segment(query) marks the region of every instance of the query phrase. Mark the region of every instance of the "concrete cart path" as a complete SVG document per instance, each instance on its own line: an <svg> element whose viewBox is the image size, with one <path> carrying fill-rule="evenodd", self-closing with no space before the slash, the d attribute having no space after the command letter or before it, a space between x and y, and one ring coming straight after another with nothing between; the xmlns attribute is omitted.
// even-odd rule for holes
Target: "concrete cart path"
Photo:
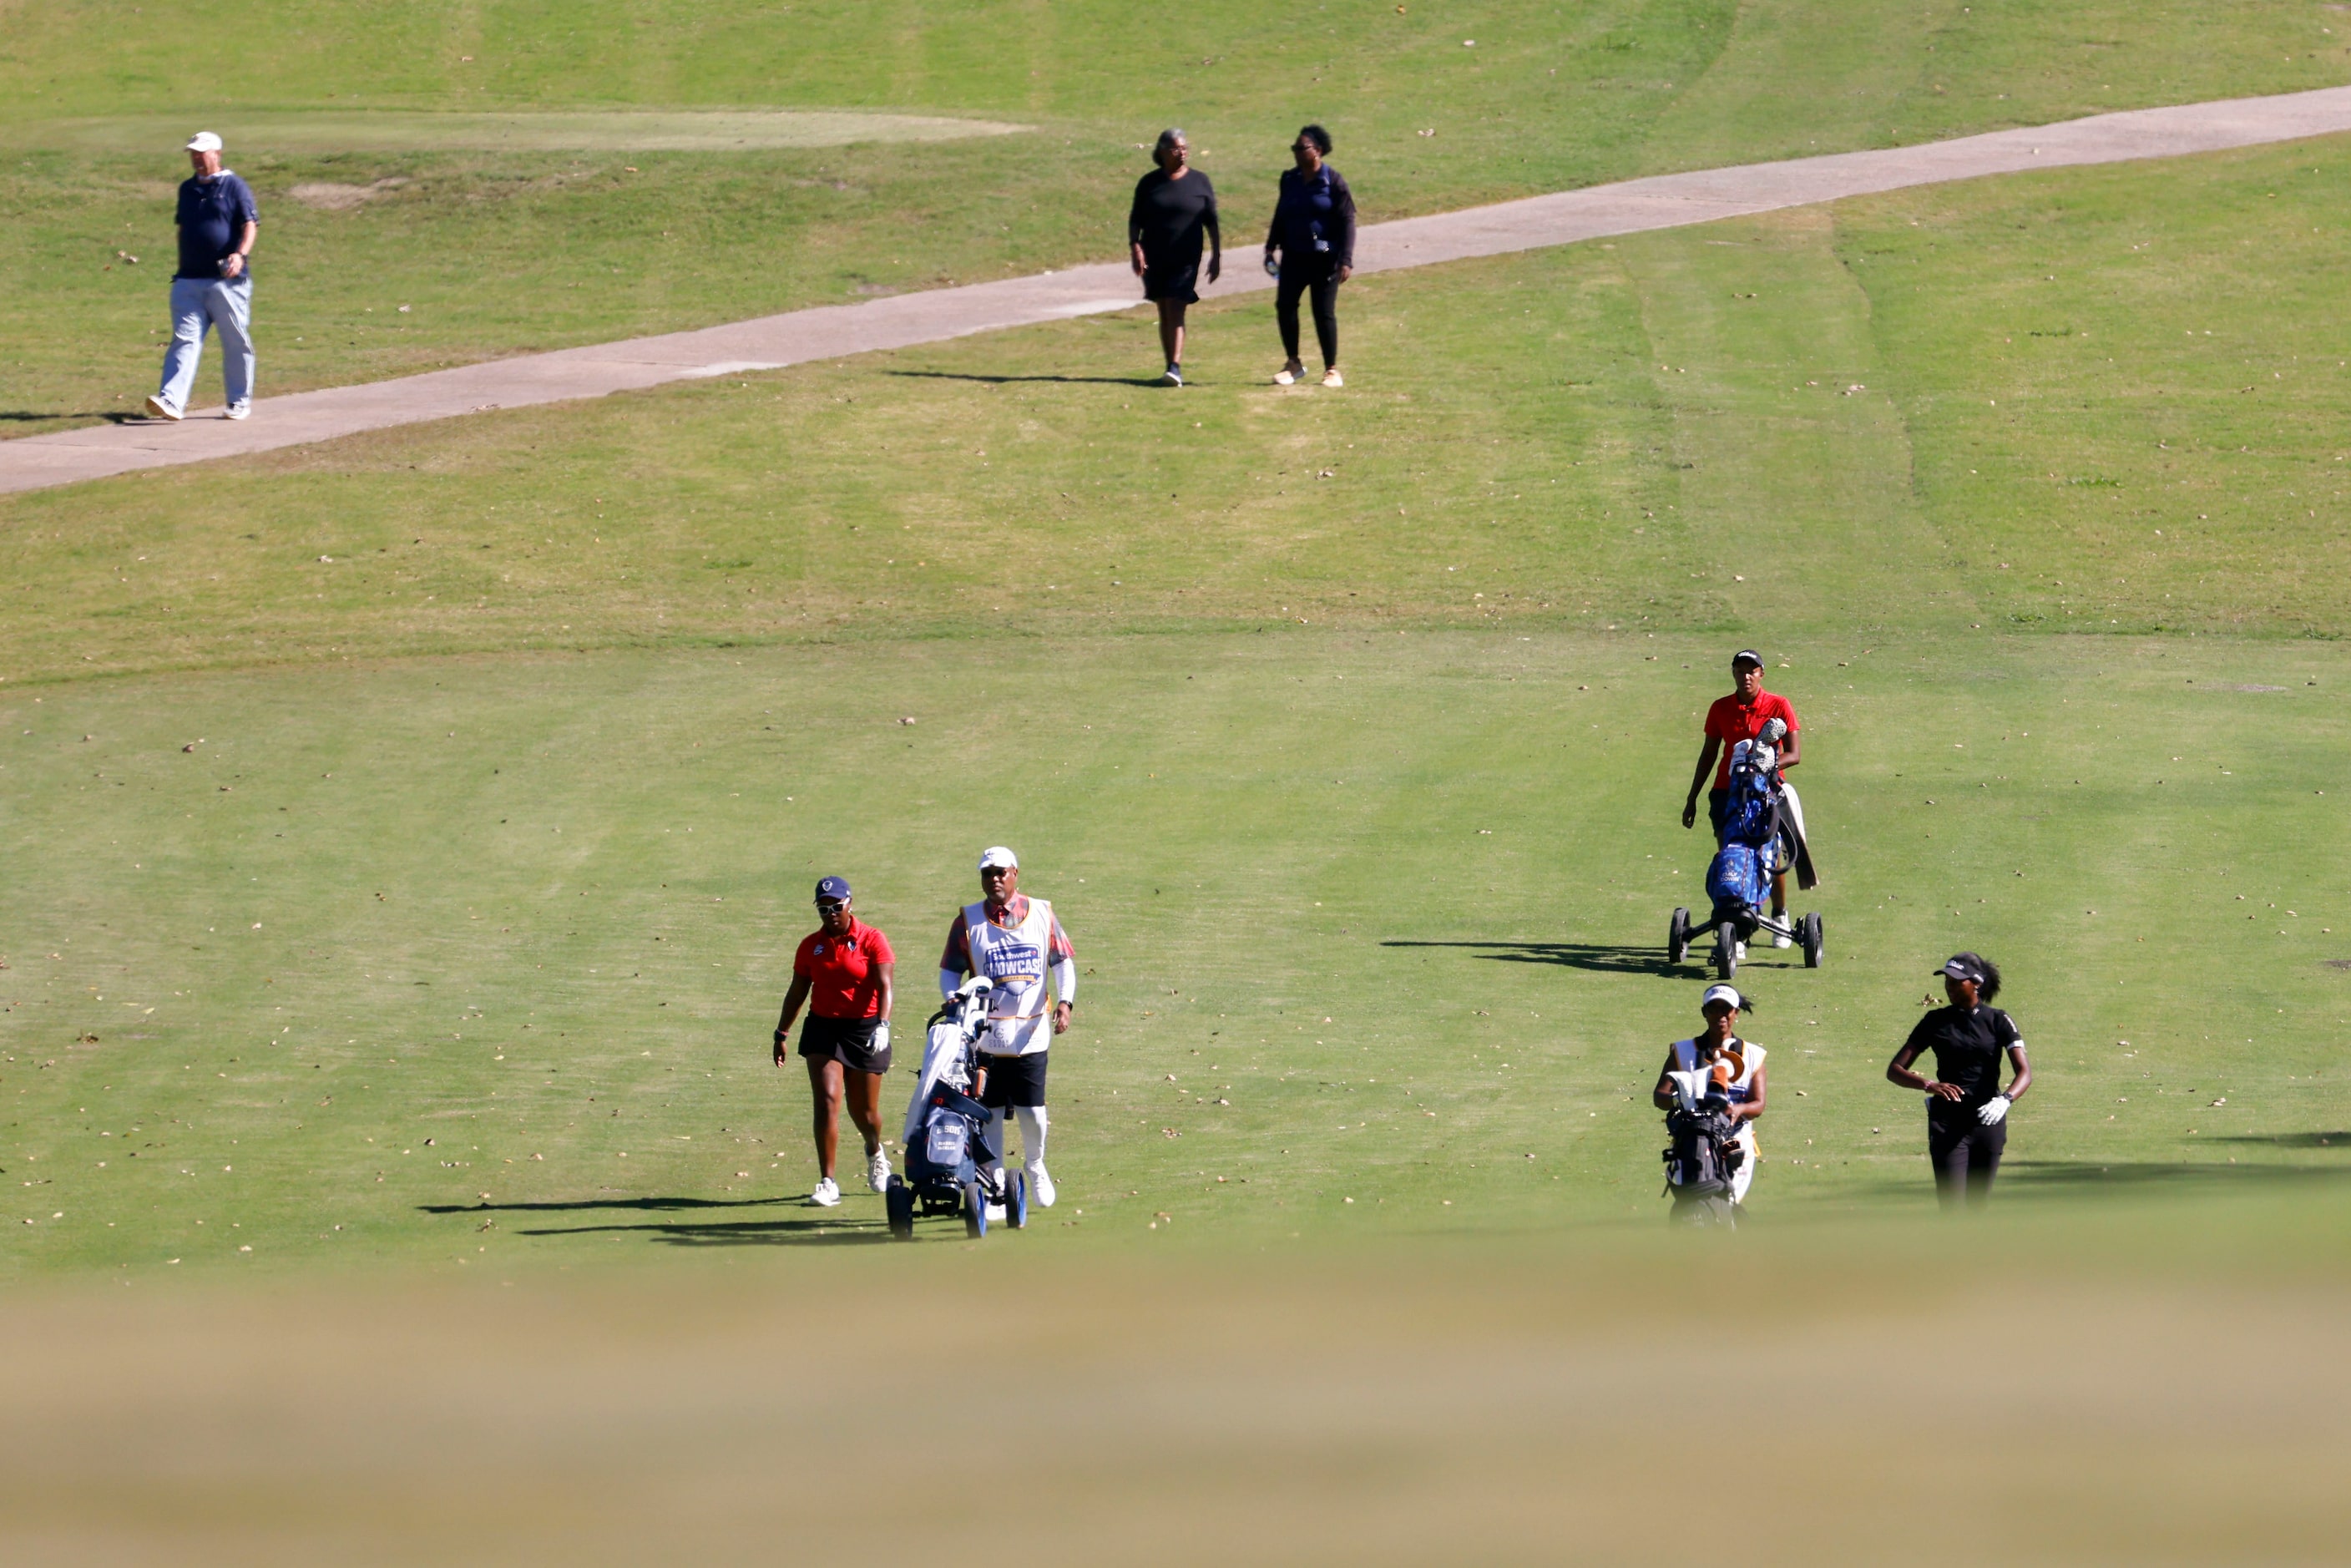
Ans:
<svg viewBox="0 0 2351 1568"><path fill-rule="evenodd" d="M814 308L723 326L496 361L408 377L256 401L251 421L233 423L199 410L185 423L138 422L0 442L0 492L33 490L152 467L277 449L380 428L784 366L1128 308L1138 302L1138 285L1123 262L830 307ZM1369 273L1696 224L1923 184L2058 166L2115 162L2210 152L2351 131L2351 87L2124 112L1922 145L1664 175L1367 226L1359 233L1356 271ZM1206 299L1224 298L1272 287L1246 246Z"/></svg>

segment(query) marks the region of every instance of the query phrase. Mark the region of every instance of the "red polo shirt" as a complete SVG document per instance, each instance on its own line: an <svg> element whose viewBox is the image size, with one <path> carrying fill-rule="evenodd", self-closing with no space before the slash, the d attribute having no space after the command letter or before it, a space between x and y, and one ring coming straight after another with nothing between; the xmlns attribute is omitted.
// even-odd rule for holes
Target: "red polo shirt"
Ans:
<svg viewBox="0 0 2351 1568"><path fill-rule="evenodd" d="M1782 719L1792 736L1800 728L1793 707L1782 696L1760 690L1752 704L1745 703L1736 692L1716 700L1708 710L1704 735L1722 742L1713 788L1723 790L1729 788L1728 770L1729 750L1737 742L1754 738L1767 721L1775 716Z"/></svg>
<svg viewBox="0 0 2351 1568"><path fill-rule="evenodd" d="M821 928L802 940L795 956L793 974L811 982L810 1010L816 1016L829 1019L859 1019L879 1016L881 1003L879 966L894 963L894 954L883 932L852 917L850 932L837 938Z"/></svg>

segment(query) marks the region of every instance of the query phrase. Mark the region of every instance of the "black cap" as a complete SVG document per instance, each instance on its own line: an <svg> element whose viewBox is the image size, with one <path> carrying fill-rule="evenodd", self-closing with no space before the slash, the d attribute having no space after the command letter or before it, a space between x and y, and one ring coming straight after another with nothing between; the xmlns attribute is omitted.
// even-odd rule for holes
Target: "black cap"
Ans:
<svg viewBox="0 0 2351 1568"><path fill-rule="evenodd" d="M1962 952L1953 956L1934 972L1952 978L1981 984L1988 977L1984 963L1980 956L1970 952Z"/></svg>
<svg viewBox="0 0 2351 1568"><path fill-rule="evenodd" d="M1732 664L1733 670L1745 664L1751 664L1760 669L1764 667L1765 662L1760 653L1751 649L1743 649L1734 654Z"/></svg>

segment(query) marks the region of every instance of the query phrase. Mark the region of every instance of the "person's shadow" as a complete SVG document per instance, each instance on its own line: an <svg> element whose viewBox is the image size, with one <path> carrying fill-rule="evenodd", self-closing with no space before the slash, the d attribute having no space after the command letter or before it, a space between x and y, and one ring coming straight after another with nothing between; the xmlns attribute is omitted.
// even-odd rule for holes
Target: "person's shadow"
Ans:
<svg viewBox="0 0 2351 1568"><path fill-rule="evenodd" d="M1480 959L1496 962L1547 965L1609 974L1634 974L1665 977L1684 977L1689 969L1703 967L1695 956L1679 966L1668 962L1660 947L1562 942L1451 941L1387 939L1381 946L1392 948L1445 948L1470 950Z"/></svg>
<svg viewBox="0 0 2351 1568"><path fill-rule="evenodd" d="M782 1197L736 1200L654 1196L559 1201L419 1206L421 1211L431 1215L550 1215L592 1213L699 1213L788 1206L800 1212L792 1218L646 1221L544 1226L517 1229L510 1234L527 1237L558 1237L603 1234L632 1236L674 1247L831 1245L871 1243L889 1239L884 1221L806 1208L806 1199Z"/></svg>
<svg viewBox="0 0 2351 1568"><path fill-rule="evenodd" d="M992 384L1029 383L1094 384L1153 389L1160 384L1159 376L1135 377L1091 376L1050 374L1020 375L965 373L931 371L891 370L885 374L907 379L942 379Z"/></svg>

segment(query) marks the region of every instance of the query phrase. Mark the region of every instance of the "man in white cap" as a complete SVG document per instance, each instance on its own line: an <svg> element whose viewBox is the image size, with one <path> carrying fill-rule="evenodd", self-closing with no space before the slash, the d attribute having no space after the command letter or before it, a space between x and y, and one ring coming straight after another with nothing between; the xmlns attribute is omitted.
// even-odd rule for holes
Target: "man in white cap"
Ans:
<svg viewBox="0 0 2351 1568"><path fill-rule="evenodd" d="M195 381L206 331L217 328L222 339L227 419L241 420L249 415L256 360L250 336L251 298L250 256L257 238L258 211L252 190L236 173L222 167L222 140L214 132L200 131L186 145L194 173L179 187L176 218L179 233L179 266L172 277L171 301L173 332L158 392L145 401L147 414L173 422L183 418Z"/></svg>
<svg viewBox="0 0 2351 1568"><path fill-rule="evenodd" d="M978 864L984 900L962 908L951 927L940 964L939 984L943 997L952 997L967 974L992 979L989 1029L978 1042L986 1079L978 1098L994 1114L995 1147L1003 1150L1006 1110L1014 1112L1020 1129L1026 1171L1036 1203L1050 1208L1057 1195L1044 1161L1049 1119L1045 1103L1048 1046L1071 1025L1076 979L1073 950L1050 904L1019 894L1018 858L1008 847L987 848ZM1048 1006L1047 981L1050 974L1053 998Z"/></svg>

